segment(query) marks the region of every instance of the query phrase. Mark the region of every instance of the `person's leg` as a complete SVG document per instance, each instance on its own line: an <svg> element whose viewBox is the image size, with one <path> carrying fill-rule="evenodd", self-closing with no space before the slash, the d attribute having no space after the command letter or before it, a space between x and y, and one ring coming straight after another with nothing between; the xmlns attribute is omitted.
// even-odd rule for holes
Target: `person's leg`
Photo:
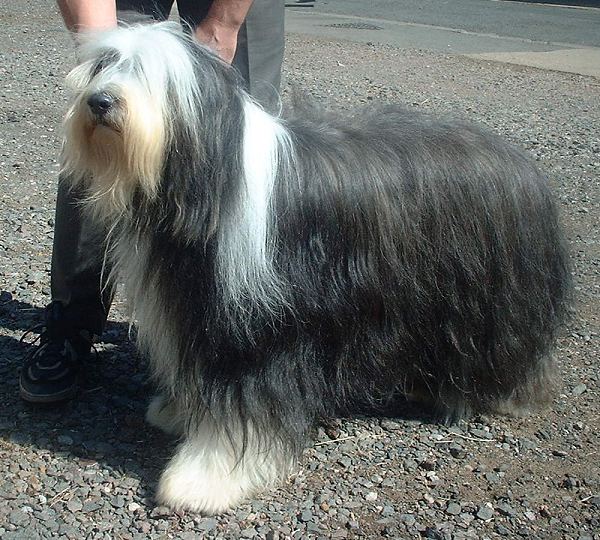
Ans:
<svg viewBox="0 0 600 540"><path fill-rule="evenodd" d="M272 112L276 111L279 105L279 94L284 47L284 0L254 0L245 22L242 26L238 35L238 44L233 64L239 71L245 80L250 94L268 110ZM193 28L204 18L210 5L210 1L186 0L178 0L178 9L182 20Z"/></svg>
<svg viewBox="0 0 600 540"><path fill-rule="evenodd" d="M280 104L279 96L281 80L281 72L284 50L284 2L280 0L255 0L249 12L238 39L238 49L233 63L240 71L248 82L249 93L270 112L276 112Z"/></svg>
<svg viewBox="0 0 600 540"><path fill-rule="evenodd" d="M83 363L89 355L94 335L101 333L112 296L110 288L102 289L101 280L104 238L104 231L82 216L77 193L67 187L66 179L60 178L58 186L51 271L51 286L52 302L46 309L45 324L41 334L39 347L32 349L26 357L20 373L20 393L23 399L30 402L49 403L72 398L79 386Z"/></svg>
<svg viewBox="0 0 600 540"><path fill-rule="evenodd" d="M67 179L61 178L58 187L55 218L54 236L51 269L51 290L52 300L61 303L64 308L65 314L82 328L90 330L93 334L100 335L103 328L112 298L112 289L103 286L111 268L103 268L105 256L104 249L106 231L91 220L82 215L81 195L78 191L69 189Z"/></svg>

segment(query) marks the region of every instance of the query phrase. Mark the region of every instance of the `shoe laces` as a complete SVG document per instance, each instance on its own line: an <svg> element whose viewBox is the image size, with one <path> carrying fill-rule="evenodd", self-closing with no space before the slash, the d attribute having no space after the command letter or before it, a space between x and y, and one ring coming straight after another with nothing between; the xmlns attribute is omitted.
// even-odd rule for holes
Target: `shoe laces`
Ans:
<svg viewBox="0 0 600 540"><path fill-rule="evenodd" d="M46 363L51 364L67 356L66 342L71 340L67 337L56 332L52 332L45 324L39 324L27 330L20 338L20 343L28 343L31 348L25 357L27 362L37 356L48 359ZM87 338L83 335L79 335L78 339L89 341L91 351L93 351L96 360L98 356L98 352L92 340ZM32 341L26 341L31 334L38 334L36 338ZM39 347L33 347L39 343Z"/></svg>

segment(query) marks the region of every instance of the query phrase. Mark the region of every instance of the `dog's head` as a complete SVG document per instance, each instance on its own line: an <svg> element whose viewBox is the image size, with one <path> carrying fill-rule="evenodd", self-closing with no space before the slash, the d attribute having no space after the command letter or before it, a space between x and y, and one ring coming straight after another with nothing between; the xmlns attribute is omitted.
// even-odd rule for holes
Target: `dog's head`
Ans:
<svg viewBox="0 0 600 540"><path fill-rule="evenodd" d="M182 153L184 148L193 147L195 152L202 152L203 127L206 113L212 114L222 106L215 97L223 96L212 87L220 83L228 69L211 52L197 44L174 23L137 25L113 30L86 38L79 51L81 62L68 76L67 80L74 93L65 121L65 136L62 155L62 171L73 182L86 182L89 194L105 215L124 210L136 193L153 198L157 193L168 154L173 151Z"/></svg>

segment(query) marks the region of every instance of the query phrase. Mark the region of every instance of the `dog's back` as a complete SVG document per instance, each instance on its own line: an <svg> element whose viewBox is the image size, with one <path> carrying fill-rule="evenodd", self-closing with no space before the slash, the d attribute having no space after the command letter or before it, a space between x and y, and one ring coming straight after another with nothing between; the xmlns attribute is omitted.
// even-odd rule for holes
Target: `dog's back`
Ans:
<svg viewBox="0 0 600 540"><path fill-rule="evenodd" d="M394 106L370 109L346 118L328 114L287 120L297 154L297 182L280 182L274 197L277 223L278 265L298 293L293 297L299 320L308 321L310 335L319 336L325 356L338 358L330 364L332 379L341 386L331 393L374 402L398 385L408 392L429 393L446 419L454 419L479 410L515 411L545 397L552 373L550 352L557 328L566 314L570 285L568 258L549 184L528 157L493 134L460 121L442 120ZM362 372L380 384L367 385L355 374Z"/></svg>

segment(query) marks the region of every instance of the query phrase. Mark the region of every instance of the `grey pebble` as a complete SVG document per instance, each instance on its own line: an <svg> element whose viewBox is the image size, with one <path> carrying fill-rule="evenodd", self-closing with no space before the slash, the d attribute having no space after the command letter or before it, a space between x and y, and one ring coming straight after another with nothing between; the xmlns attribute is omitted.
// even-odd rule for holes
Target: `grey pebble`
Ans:
<svg viewBox="0 0 600 540"><path fill-rule="evenodd" d="M10 512L8 516L8 521L13 525L20 527L24 526L29 524L30 520L30 516L25 512L19 509Z"/></svg>
<svg viewBox="0 0 600 540"><path fill-rule="evenodd" d="M394 508L391 506L386 506L388 505L384 506L381 512L381 514L383 517L387 517L392 516L395 512Z"/></svg>
<svg viewBox="0 0 600 540"><path fill-rule="evenodd" d="M484 476L487 481L491 483L495 483L499 482L500 477L499 476L497 473L489 472L487 473L485 473Z"/></svg>
<svg viewBox="0 0 600 540"><path fill-rule="evenodd" d="M456 443L451 443L448 448L450 453L453 457L457 459L461 459L465 457L466 456L466 452L465 450L460 444Z"/></svg>
<svg viewBox="0 0 600 540"><path fill-rule="evenodd" d="M476 517L482 520L487 520L491 519L494 515L494 513L493 509L486 505L482 505L484 506L480 506L476 514Z"/></svg>
<svg viewBox="0 0 600 540"><path fill-rule="evenodd" d="M503 502L496 504L496 508L498 512L506 516L510 516L511 517L516 515L516 511L515 510L512 506L507 503Z"/></svg>
<svg viewBox="0 0 600 540"><path fill-rule="evenodd" d="M214 530L217 526L218 521L214 518L205 518L200 521L197 525L198 528L205 531L209 531Z"/></svg>
<svg viewBox="0 0 600 540"><path fill-rule="evenodd" d="M308 532L313 533L319 533L320 531L320 527L318 523L310 522L308 522L306 528Z"/></svg>
<svg viewBox="0 0 600 540"><path fill-rule="evenodd" d="M413 459L409 458L410 459L405 459L402 464L403 464L404 469L408 471L412 471L416 470L418 466L417 462Z"/></svg>
<svg viewBox="0 0 600 540"><path fill-rule="evenodd" d="M446 513L447 513L451 515L459 515L461 512L461 505L455 502L449 502L446 508Z"/></svg>
<svg viewBox="0 0 600 540"><path fill-rule="evenodd" d="M125 505L125 500L122 496L118 495L110 498L110 503L114 508L123 508Z"/></svg>
<svg viewBox="0 0 600 540"><path fill-rule="evenodd" d="M392 478L385 478L381 483L382 487L393 488L396 484L396 480ZM416 467L416 462L415 465Z"/></svg>
<svg viewBox="0 0 600 540"><path fill-rule="evenodd" d="M73 513L76 513L82 510L83 506L83 504L79 499L73 498L72 499L68 501L66 505L69 511Z"/></svg>
<svg viewBox="0 0 600 540"><path fill-rule="evenodd" d="M481 429L475 428L470 430L470 433L474 436L480 438L488 439L492 439L493 438L493 434L489 431Z"/></svg>
<svg viewBox="0 0 600 540"><path fill-rule="evenodd" d="M389 431L394 431L403 430L402 425L398 422L391 420L387 419L383 419L380 421L380 425L384 430Z"/></svg>
<svg viewBox="0 0 600 540"><path fill-rule="evenodd" d="M496 524L494 529L499 535L504 536L509 536L510 534L510 530L503 525L501 524Z"/></svg>
<svg viewBox="0 0 600 540"><path fill-rule="evenodd" d="M537 448L537 444L533 441L529 439L525 438L520 438L519 441L520 447L525 450L531 450Z"/></svg>
<svg viewBox="0 0 600 540"><path fill-rule="evenodd" d="M415 524L416 520L415 516L412 514L401 514L400 516L400 520L408 526L411 526Z"/></svg>
<svg viewBox="0 0 600 540"><path fill-rule="evenodd" d="M444 536L442 532L435 527L428 527L423 531L422 536L425 538L431 540L444 540Z"/></svg>
<svg viewBox="0 0 600 540"><path fill-rule="evenodd" d="M299 517L300 521L305 522L311 521L313 519L313 515L311 511L310 510L306 510L302 512Z"/></svg>
<svg viewBox="0 0 600 540"><path fill-rule="evenodd" d="M351 467L352 463L352 459L347 456L343 456L337 460L337 463L341 465L345 468L347 468Z"/></svg>
<svg viewBox="0 0 600 540"><path fill-rule="evenodd" d="M29 530L25 530L19 529L19 530L4 532L0 532L0 538L3 540L37 540L41 537L37 532Z"/></svg>
<svg viewBox="0 0 600 540"><path fill-rule="evenodd" d="M588 503L598 509L600 509L600 496L594 496L589 499Z"/></svg>
<svg viewBox="0 0 600 540"><path fill-rule="evenodd" d="M157 518L161 518L166 517L171 515L171 511L168 507L162 506L155 506L150 513L150 517L155 519Z"/></svg>
<svg viewBox="0 0 600 540"><path fill-rule="evenodd" d="M198 535L196 532L190 531L185 531L183 532L178 534L178 540L198 540Z"/></svg>
<svg viewBox="0 0 600 540"><path fill-rule="evenodd" d="M99 509L103 507L101 502L96 500L97 501L86 501L83 505L82 509L81 510L82 512L89 513L94 512Z"/></svg>

